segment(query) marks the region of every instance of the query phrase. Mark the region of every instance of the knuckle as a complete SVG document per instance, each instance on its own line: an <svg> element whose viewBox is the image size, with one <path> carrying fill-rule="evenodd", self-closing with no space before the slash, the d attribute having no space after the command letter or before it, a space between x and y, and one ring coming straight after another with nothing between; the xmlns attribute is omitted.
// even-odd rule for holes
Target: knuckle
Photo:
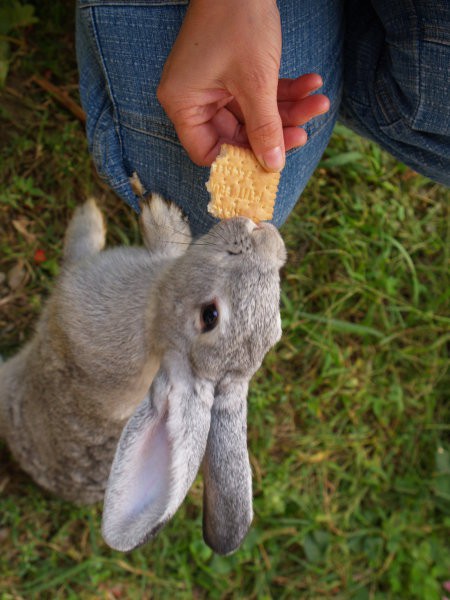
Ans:
<svg viewBox="0 0 450 600"><path fill-rule="evenodd" d="M260 92L264 93L271 87L271 83L272 77L269 77L268 73L264 70L253 70L248 72L246 76L249 83L253 92Z"/></svg>
<svg viewBox="0 0 450 600"><path fill-rule="evenodd" d="M274 145L274 140L278 140L280 130L280 126L278 122L274 120L268 120L254 126L247 127L247 132L250 138L254 140L258 139L261 145L271 147Z"/></svg>
<svg viewBox="0 0 450 600"><path fill-rule="evenodd" d="M267 69L261 68L256 68L252 69L246 69L235 83L235 87L238 89L240 94L246 96L254 98L257 95L265 96L268 92L268 90L273 90L274 84L273 85L274 77Z"/></svg>
<svg viewBox="0 0 450 600"><path fill-rule="evenodd" d="M156 92L156 96L158 101L164 108L168 105L170 98L170 91L165 83L160 83L157 88Z"/></svg>

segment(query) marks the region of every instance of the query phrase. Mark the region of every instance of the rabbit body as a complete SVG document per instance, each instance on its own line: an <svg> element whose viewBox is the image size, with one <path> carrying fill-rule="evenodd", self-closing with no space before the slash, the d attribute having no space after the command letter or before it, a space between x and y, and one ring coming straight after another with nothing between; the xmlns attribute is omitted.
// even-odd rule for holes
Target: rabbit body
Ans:
<svg viewBox="0 0 450 600"><path fill-rule="evenodd" d="M109 545L127 551L154 535L174 513L190 487L204 456L205 506L204 538L219 552L226 553L236 548L251 522L251 477L246 444L246 395L249 379L280 335L278 270L285 260L284 244L273 226L257 227L247 219L235 219L220 223L200 239L192 242L188 226L178 209L155 196L142 212L141 223L146 248L117 248L103 251L105 235L102 217L93 200L78 208L66 232L63 268L30 342L15 356L0 367L0 431L19 464L39 485L78 505L102 500L108 480L103 529Z"/></svg>
<svg viewBox="0 0 450 600"><path fill-rule="evenodd" d="M3 416L2 432L14 456L22 467L37 483L61 497L79 504L91 503L102 499L118 438L127 420L146 393L158 366L158 362L149 349L150 340L146 339L146 310L160 274L170 259L165 253L150 253L142 248L118 248L102 252L66 258L67 262L37 326L35 335L19 354L0 367L0 399ZM92 203L83 209L95 224L97 208Z"/></svg>

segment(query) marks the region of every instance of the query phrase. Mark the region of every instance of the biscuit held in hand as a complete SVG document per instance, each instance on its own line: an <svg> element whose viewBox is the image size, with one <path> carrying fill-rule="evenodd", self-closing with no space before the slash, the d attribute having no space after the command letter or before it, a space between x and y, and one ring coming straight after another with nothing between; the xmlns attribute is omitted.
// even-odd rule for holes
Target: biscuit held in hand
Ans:
<svg viewBox="0 0 450 600"><path fill-rule="evenodd" d="M273 212L280 176L280 172L267 172L260 164L251 150L223 143L220 153L211 166L210 178L206 186L211 195L211 200L208 206L208 211L217 218L222 219L237 216L247 217L256 222L272 220Z"/></svg>

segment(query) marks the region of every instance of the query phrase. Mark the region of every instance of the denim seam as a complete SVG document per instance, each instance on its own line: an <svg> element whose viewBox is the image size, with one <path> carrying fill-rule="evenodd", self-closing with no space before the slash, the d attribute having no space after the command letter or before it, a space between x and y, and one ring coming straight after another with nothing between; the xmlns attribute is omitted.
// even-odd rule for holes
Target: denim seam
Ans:
<svg viewBox="0 0 450 600"><path fill-rule="evenodd" d="M162 120L156 117L152 116L143 115L130 110L123 109L121 112L122 118L124 120L135 121L144 119L145 121L149 121L153 124L163 127L167 127L167 121ZM123 126L127 126L131 128L135 128L139 129L139 127L132 124L127 125L126 121Z"/></svg>
<svg viewBox="0 0 450 600"><path fill-rule="evenodd" d="M121 127L147 136L156 138L173 143L174 145L182 147L182 144L177 140L173 138L159 134L141 129L130 125L125 123L121 123Z"/></svg>
<svg viewBox="0 0 450 600"><path fill-rule="evenodd" d="M102 111L95 125L92 138L92 154L94 161L94 163L100 165L101 163L101 153L99 149L98 135L98 131L103 121L104 115L110 111L112 105L110 101L109 101L106 106ZM103 174L99 173L102 179L107 180L107 176L103 176Z"/></svg>
<svg viewBox="0 0 450 600"><path fill-rule="evenodd" d="M139 128L134 127L127 124L121 123L121 127L147 136L152 137L166 141L171 143L179 147L183 147L181 143L173 138L152 132L146 131ZM330 121L335 118L339 111L339 107L329 114L327 118L319 128L315 130L312 136L308 137L308 141L312 139L317 135L325 128L329 125ZM293 148L285 153L290 156L303 149L305 146L298 146L300 147Z"/></svg>
<svg viewBox="0 0 450 600"><path fill-rule="evenodd" d="M424 41L435 45L442 46L450 46L450 39L449 41L441 39L437 39L424 35L423 40Z"/></svg>
<svg viewBox="0 0 450 600"><path fill-rule="evenodd" d="M422 71L423 53L423 43L419 43L418 39L419 40L423 39L424 32L424 28L420 23L418 19L417 14L415 10L415 6L413 6L414 13L417 20L417 36L414 42L417 46L418 69L417 76L417 89L416 89L418 100L417 105L412 118L410 127L413 128L413 124L415 123L421 106L422 88L422 79L421 75Z"/></svg>
<svg viewBox="0 0 450 600"><path fill-rule="evenodd" d="M373 100L370 102L373 115L380 115L386 124L400 119L397 111L393 107L386 89L384 79L381 75L380 57L376 64L374 72L375 74L373 92ZM349 102L353 103L352 95L349 95Z"/></svg>
<svg viewBox="0 0 450 600"><path fill-rule="evenodd" d="M101 63L106 84L108 89L110 102L113 109L113 119L120 147L120 152L124 165L125 163L123 149L123 142L120 121L118 118L118 108L113 93L109 75L101 48L98 32L98 28L94 9L90 8L91 19L93 32L95 38L98 56Z"/></svg>

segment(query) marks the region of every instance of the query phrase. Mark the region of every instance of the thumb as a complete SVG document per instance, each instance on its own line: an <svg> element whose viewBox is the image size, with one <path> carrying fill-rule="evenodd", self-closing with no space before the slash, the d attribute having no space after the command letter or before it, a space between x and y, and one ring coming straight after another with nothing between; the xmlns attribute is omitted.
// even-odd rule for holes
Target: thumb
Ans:
<svg viewBox="0 0 450 600"><path fill-rule="evenodd" d="M278 110L277 97L277 86L268 85L259 94L252 91L251 95L244 94L236 98L240 106L244 119L246 132L250 146L261 165L268 171L279 171L284 167L285 159L285 152L282 121Z"/></svg>

